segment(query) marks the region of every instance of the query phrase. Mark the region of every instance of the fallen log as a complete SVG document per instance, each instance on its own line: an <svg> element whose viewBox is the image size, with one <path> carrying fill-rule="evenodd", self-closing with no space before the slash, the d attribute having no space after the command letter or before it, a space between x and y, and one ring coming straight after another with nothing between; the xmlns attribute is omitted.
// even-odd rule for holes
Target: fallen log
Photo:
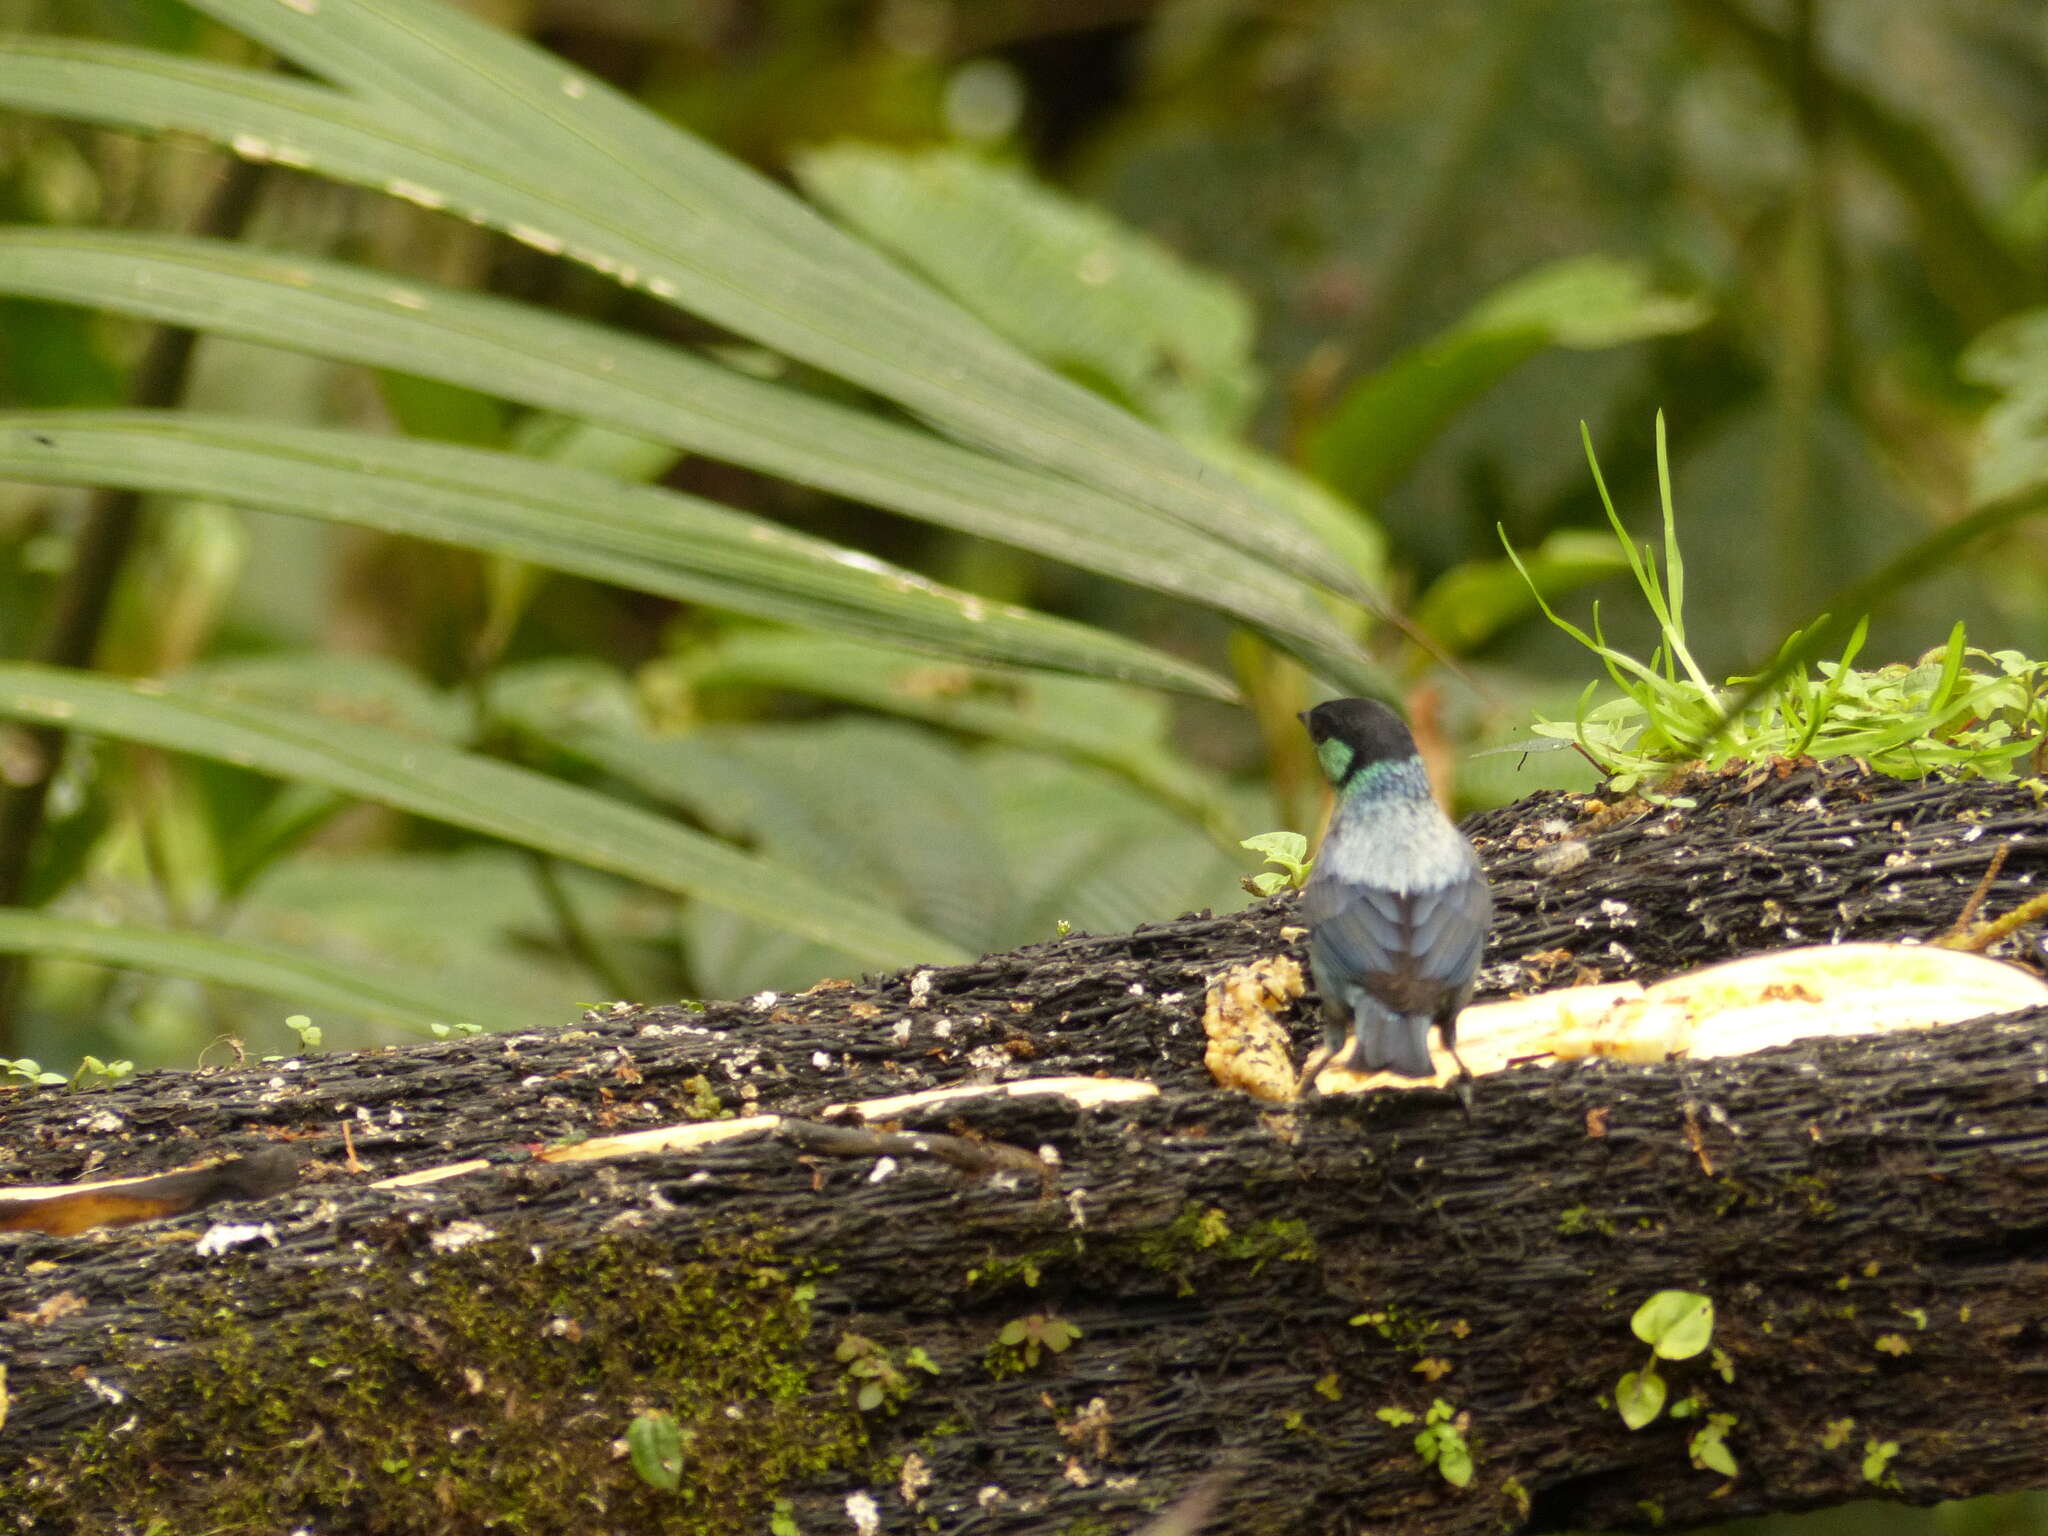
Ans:
<svg viewBox="0 0 2048 1536"><path fill-rule="evenodd" d="M43 1187L161 1171L286 1143L310 1159L291 1192L84 1232L0 1232L1 1529L110 1532L221 1527L278 1530L1127 1532L1224 1463L1215 1528L1254 1531L1646 1529L1812 1507L1876 1493L1920 1501L2047 1484L2048 1009L1879 1040L1825 1040L1710 1062L1533 1064L1479 1079L1469 1120L1453 1095L1424 1088L1275 1106L1215 1088L1202 1064L1204 988L1227 966L1301 948L1285 895L1238 913L1060 940L976 962L707 1006L604 1009L566 1030L137 1078L110 1091L0 1093L0 1183ZM2048 867L2048 818L2025 785L1912 783L1791 764L1695 779L1684 809L1545 796L1473 821L1499 901L1483 992L1665 972L1793 942L1934 937L1956 923L2002 847L1985 914L2023 903ZM1632 1432L1615 1410L1618 1383L1650 1357L1629 1319L1650 1294L1676 1288L1713 1299L1712 1352L1660 1366L1674 1411ZM671 1427L679 1488L637 1473L629 1428L644 1413ZM1005 1091L1056 1077L1139 1082L1129 1092ZM860 1113L839 1108L952 1085L988 1091ZM1299 1055L1317 1034L1311 997L1293 1021Z"/></svg>

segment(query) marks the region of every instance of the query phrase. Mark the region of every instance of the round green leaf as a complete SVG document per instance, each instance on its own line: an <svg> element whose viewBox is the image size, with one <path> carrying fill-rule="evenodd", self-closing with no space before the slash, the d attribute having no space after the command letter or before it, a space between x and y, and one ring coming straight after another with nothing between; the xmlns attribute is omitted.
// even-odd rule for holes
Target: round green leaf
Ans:
<svg viewBox="0 0 2048 1536"><path fill-rule="evenodd" d="M1632 1430L1640 1429L1655 1420L1662 1410L1667 1394L1666 1383L1653 1369L1647 1368L1643 1371L1625 1373L1617 1385L1615 1396L1616 1404L1626 1425Z"/></svg>
<svg viewBox="0 0 2048 1536"><path fill-rule="evenodd" d="M1474 1469L1469 1449L1461 1435L1439 1445L1436 1467L1444 1479L1454 1487L1465 1488L1472 1481Z"/></svg>
<svg viewBox="0 0 2048 1536"><path fill-rule="evenodd" d="M1638 1308L1631 1321L1632 1330L1638 1338L1651 1346L1657 1356L1670 1360L1688 1359L1703 1352L1711 1342L1714 1320L1712 1300L1702 1294L1673 1290L1657 1292Z"/></svg>

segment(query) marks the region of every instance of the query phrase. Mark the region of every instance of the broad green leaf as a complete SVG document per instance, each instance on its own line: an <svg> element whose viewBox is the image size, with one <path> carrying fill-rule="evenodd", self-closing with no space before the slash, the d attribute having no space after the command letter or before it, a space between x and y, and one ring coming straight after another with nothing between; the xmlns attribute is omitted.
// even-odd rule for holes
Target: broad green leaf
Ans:
<svg viewBox="0 0 2048 1536"><path fill-rule="evenodd" d="M774 630L736 631L665 666L696 687L742 686L769 687L822 696L1008 743L1099 763L1211 829L1227 845L1235 842L1236 819L1217 784L1174 749L1168 737L1169 715L1159 700L1134 689L1076 678L998 672L942 663L888 646Z"/></svg>
<svg viewBox="0 0 2048 1536"><path fill-rule="evenodd" d="M1370 513L1292 465L1252 445L1234 440L1211 437L1193 441L1195 449L1265 495L1268 501L1292 515L1345 562L1352 573L1368 591L1379 593L1387 584L1388 540ZM1400 685L1389 683L1383 691L1398 692Z"/></svg>
<svg viewBox="0 0 2048 1536"><path fill-rule="evenodd" d="M708 502L526 457L386 436L172 412L0 414L0 475L45 482L112 485L197 496L393 531L508 556L677 599L800 624L860 631L979 659L1101 673L1225 697L1229 688L1200 670L1115 635L952 591L862 555Z"/></svg>
<svg viewBox="0 0 2048 1536"><path fill-rule="evenodd" d="M37 911L0 908L0 951L43 958L65 959L186 978L263 993L304 1009L344 1012L421 1026L436 1022L473 1022L489 1028L536 1027L568 1021L533 1010L508 1017L503 1004L491 999L457 996L422 978L372 978L359 965L339 963L320 956L222 939L204 934L101 924Z"/></svg>
<svg viewBox="0 0 2048 1536"><path fill-rule="evenodd" d="M1088 390L1058 377L767 182L564 62L435 0L365 0L300 8L270 0L203 0L207 13L269 43L314 74L375 91L374 97L172 55L46 38L16 39L0 57L0 102L149 131L184 129L225 144L240 154L371 186L493 226L887 397L956 436L1148 506L1317 584L1347 585L1314 541L1156 432Z"/></svg>
<svg viewBox="0 0 2048 1536"><path fill-rule="evenodd" d="M545 852L747 914L883 965L949 961L962 955L955 946L874 907L648 812L507 764L392 732L299 711L176 693L155 682L131 682L36 664L0 663L0 716L158 746L313 784Z"/></svg>
<svg viewBox="0 0 2048 1536"><path fill-rule="evenodd" d="M1531 357L1550 346L1593 350L1694 328L1707 319L1707 309L1697 301L1656 292L1644 268L1606 256L1586 256L1544 266L1496 290L1447 331L1406 352L1350 387L1310 435L1307 450L1310 467L1324 480L1356 502L1370 506L1401 477L1454 415Z"/></svg>
<svg viewBox="0 0 2048 1536"><path fill-rule="evenodd" d="M1260 384L1252 357L1253 319L1249 303L1227 281L1189 267L1159 243L1019 170L957 149L904 151L878 145L840 144L799 157L793 168L804 190L879 245L894 251L1028 353L1088 382L1099 382L1151 420L1181 434L1230 435L1242 429Z"/></svg>
<svg viewBox="0 0 2048 1536"><path fill-rule="evenodd" d="M1197 530L1039 468L1011 463L889 420L733 371L685 351L503 300L303 257L273 255L230 243L114 232L0 229L0 291L51 298L452 382L752 468L1201 603L1253 627L1335 680L1370 691L1376 671L1300 583ZM1335 543L1369 580L1379 563ZM1332 519L1303 519L1327 540Z"/></svg>
<svg viewBox="0 0 2048 1536"><path fill-rule="evenodd" d="M1688 1359L1703 1352L1711 1341L1714 1322L1713 1302L1706 1295L1667 1289L1656 1293L1642 1304L1632 1316L1631 1329L1639 1339L1650 1345L1658 1357L1674 1361Z"/></svg>

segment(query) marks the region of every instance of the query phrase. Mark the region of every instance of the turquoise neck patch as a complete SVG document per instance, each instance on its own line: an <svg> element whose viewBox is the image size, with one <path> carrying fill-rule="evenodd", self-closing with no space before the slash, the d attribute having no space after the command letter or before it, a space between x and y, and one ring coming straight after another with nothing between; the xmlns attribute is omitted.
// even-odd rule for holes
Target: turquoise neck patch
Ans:
<svg viewBox="0 0 2048 1536"><path fill-rule="evenodd" d="M1317 745L1316 752L1321 767L1332 784L1342 786L1354 755L1353 749L1346 743L1335 738L1328 738Z"/></svg>

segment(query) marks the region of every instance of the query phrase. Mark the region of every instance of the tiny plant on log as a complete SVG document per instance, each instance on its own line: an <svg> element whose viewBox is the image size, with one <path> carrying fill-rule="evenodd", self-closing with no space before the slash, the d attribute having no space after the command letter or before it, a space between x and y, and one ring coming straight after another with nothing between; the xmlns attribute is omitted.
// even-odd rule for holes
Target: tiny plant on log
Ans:
<svg viewBox="0 0 2048 1536"><path fill-rule="evenodd" d="M1706 1350L1711 1342L1714 1318L1711 1298L1695 1293L1667 1289L1653 1295L1638 1308L1631 1320L1631 1329L1639 1339L1651 1346L1652 1356L1641 1370L1625 1373L1616 1385L1615 1401L1622 1418L1631 1430L1642 1429L1663 1413L1668 1387L1656 1367L1658 1359L1675 1361L1693 1358Z"/></svg>
<svg viewBox="0 0 2048 1536"><path fill-rule="evenodd" d="M1266 863L1278 866L1277 871L1264 871L1243 877L1241 884L1250 893L1259 896L1269 896L1283 889L1299 888L1304 885L1313 866L1305 837L1298 833L1287 831L1274 831L1242 840L1238 846L1261 855Z"/></svg>
<svg viewBox="0 0 2048 1536"><path fill-rule="evenodd" d="M1041 1349L1056 1355L1065 1352L1081 1334L1080 1328L1069 1322L1039 1312L1005 1323L987 1354L986 1362L991 1373L998 1377L1030 1370L1038 1365Z"/></svg>
<svg viewBox="0 0 2048 1536"><path fill-rule="evenodd" d="M1425 1467L1434 1467L1445 1481L1458 1488L1468 1487L1474 1475L1474 1464L1464 1431L1469 1425L1469 1416L1460 1413L1443 1399L1435 1399L1423 1417L1423 1428L1415 1435L1414 1446ZM1393 1427L1401 1427L1415 1422L1416 1414L1398 1407L1376 1409L1376 1417Z"/></svg>

